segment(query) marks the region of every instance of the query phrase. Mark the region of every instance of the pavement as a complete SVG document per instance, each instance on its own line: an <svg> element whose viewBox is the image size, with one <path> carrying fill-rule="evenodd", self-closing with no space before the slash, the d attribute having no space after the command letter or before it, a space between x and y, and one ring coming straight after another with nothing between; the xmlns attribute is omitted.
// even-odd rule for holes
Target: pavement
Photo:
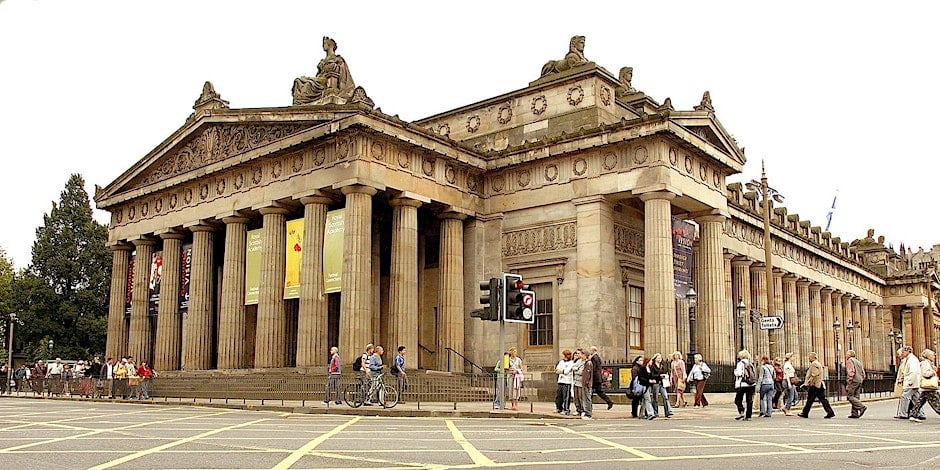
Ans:
<svg viewBox="0 0 940 470"><path fill-rule="evenodd" d="M485 418L568 419L575 420L581 417L555 413L554 402L519 401L518 410L494 409L492 402L413 402L399 403L393 408L387 409L377 405L352 408L344 404L324 403L319 400L310 401L274 400L237 400L158 397L150 400L88 399L77 397L49 397L23 393L19 398L100 402L164 404L177 406L186 405L215 408L249 410L304 414L363 416L403 417ZM670 420L694 419L724 417L736 415L733 393L714 393L705 395L711 405L703 408L689 406L674 410L674 415ZM593 419L598 420L617 420L632 419L630 401L623 404L617 402L609 411L604 403L594 403ZM866 393L861 396L862 401L868 402L894 399L890 393ZM847 413L838 409L850 405L842 396L841 399L829 399L839 416ZM815 403L811 414L822 414L821 406ZM757 398L755 394L754 415L758 414ZM775 410L775 415L783 413Z"/></svg>

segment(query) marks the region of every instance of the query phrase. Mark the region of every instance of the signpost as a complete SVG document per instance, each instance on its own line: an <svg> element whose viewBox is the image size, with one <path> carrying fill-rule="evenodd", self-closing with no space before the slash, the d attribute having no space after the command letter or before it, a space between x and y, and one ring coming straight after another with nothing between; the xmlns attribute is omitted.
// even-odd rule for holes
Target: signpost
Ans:
<svg viewBox="0 0 940 470"><path fill-rule="evenodd" d="M783 327L784 319L780 316L760 316L759 326L760 330L772 330L779 329Z"/></svg>

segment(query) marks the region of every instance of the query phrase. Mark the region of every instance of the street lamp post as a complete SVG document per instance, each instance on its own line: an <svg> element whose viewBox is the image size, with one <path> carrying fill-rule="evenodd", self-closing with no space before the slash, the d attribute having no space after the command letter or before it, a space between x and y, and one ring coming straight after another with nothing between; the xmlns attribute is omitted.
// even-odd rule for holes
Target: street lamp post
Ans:
<svg viewBox="0 0 940 470"><path fill-rule="evenodd" d="M689 303L689 333L690 341L688 355L688 365L691 366L694 362L694 357L696 353L696 332L695 328L696 316L696 305L697 295L694 288L690 288L686 296Z"/></svg>
<svg viewBox="0 0 940 470"><path fill-rule="evenodd" d="M839 362L840 354L839 335L839 331L842 325L838 318L836 318L833 324L835 345L835 361L834 366L836 370L836 394L837 400L840 395L839 390L841 379L840 363Z"/></svg>
<svg viewBox="0 0 940 470"><path fill-rule="evenodd" d="M895 362L896 356L894 353L895 340L896 334L893 328L888 334L889 339L888 343L888 357L890 358L889 371L893 375L896 371L896 364Z"/></svg>
<svg viewBox="0 0 940 470"><path fill-rule="evenodd" d="M736 307L739 331L739 351L743 350L745 349L744 332L744 328L745 324L744 317L746 306L743 301L743 298L739 297L739 301Z"/></svg>
<svg viewBox="0 0 940 470"><path fill-rule="evenodd" d="M855 325L851 319L850 319L846 325L848 345L849 350L854 350L854 333Z"/></svg>
<svg viewBox="0 0 940 470"><path fill-rule="evenodd" d="M783 203L783 196L773 188L769 187L763 162L760 182L753 180L746 184L747 190L760 191L763 208L763 215L764 235L763 239L765 260L765 270L767 309L766 315L769 316L775 313L775 286L772 274L773 269L770 220L773 201ZM776 341L777 331L771 328L768 332L769 344L769 354L771 358L778 357Z"/></svg>

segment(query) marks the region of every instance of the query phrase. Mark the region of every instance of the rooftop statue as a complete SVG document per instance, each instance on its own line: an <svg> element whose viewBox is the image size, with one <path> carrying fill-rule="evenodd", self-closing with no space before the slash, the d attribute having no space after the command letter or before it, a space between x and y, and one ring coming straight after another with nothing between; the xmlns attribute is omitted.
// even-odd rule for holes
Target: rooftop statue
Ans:
<svg viewBox="0 0 940 470"><path fill-rule="evenodd" d="M323 40L323 49L327 55L318 64L316 77L309 77L303 76L295 79L292 91L294 105L334 103L343 104L351 97L356 87L345 61L341 56L335 53L338 44L332 39L325 36Z"/></svg>
<svg viewBox="0 0 940 470"><path fill-rule="evenodd" d="M585 36L575 36L571 38L569 46L569 52L565 55L564 59L558 60L551 60L544 65L541 72L542 77L555 73L563 72L588 62L584 55L585 40Z"/></svg>
<svg viewBox="0 0 940 470"><path fill-rule="evenodd" d="M704 91L702 99L699 105L694 107L693 109L699 111L705 110L706 111L714 111L714 109L709 91Z"/></svg>
<svg viewBox="0 0 940 470"><path fill-rule="evenodd" d="M633 67L626 66L621 68L619 72L619 84L616 90L616 95L620 97L636 93L638 92L632 85L633 71Z"/></svg>

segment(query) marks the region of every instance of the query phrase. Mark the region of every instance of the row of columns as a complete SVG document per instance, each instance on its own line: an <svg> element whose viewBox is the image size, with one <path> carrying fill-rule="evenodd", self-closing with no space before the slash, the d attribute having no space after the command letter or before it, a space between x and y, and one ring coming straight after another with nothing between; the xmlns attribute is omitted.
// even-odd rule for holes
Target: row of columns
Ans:
<svg viewBox="0 0 940 470"><path fill-rule="evenodd" d="M163 242L164 262L156 338L152 345L148 307L150 260L158 240L150 236L113 246L113 270L106 353L110 358L128 354L145 360L151 357L156 370L176 370L182 365L186 370L206 370L215 365L221 369L286 367L289 354L287 304L283 297L286 263L284 254L287 208L276 204L258 209L263 218L260 283L254 351L246 351L247 316L244 304L247 218L238 213L222 219L225 235L217 336L214 323L213 242L218 224L202 222L185 227L193 233L192 265L189 308L182 323L177 308L182 232L170 230L159 235ZM341 188L346 200L339 341L344 360L351 362L367 344L378 340L372 262L372 198L378 191L370 186L354 185ZM321 365L330 346L327 342L327 298L323 291L322 256L327 209L332 200L320 193L299 199L304 206L304 239L296 346L296 365L301 367ZM393 212L388 327L388 340L414 351L418 350L418 209L424 202L410 197L395 197L390 202ZM439 345L464 353L463 291L463 213L447 212L441 215L440 242L440 303L438 333ZM125 279L131 251L137 249L129 328L124 319ZM463 370L459 360L450 369ZM448 356L442 353L440 368Z"/></svg>

